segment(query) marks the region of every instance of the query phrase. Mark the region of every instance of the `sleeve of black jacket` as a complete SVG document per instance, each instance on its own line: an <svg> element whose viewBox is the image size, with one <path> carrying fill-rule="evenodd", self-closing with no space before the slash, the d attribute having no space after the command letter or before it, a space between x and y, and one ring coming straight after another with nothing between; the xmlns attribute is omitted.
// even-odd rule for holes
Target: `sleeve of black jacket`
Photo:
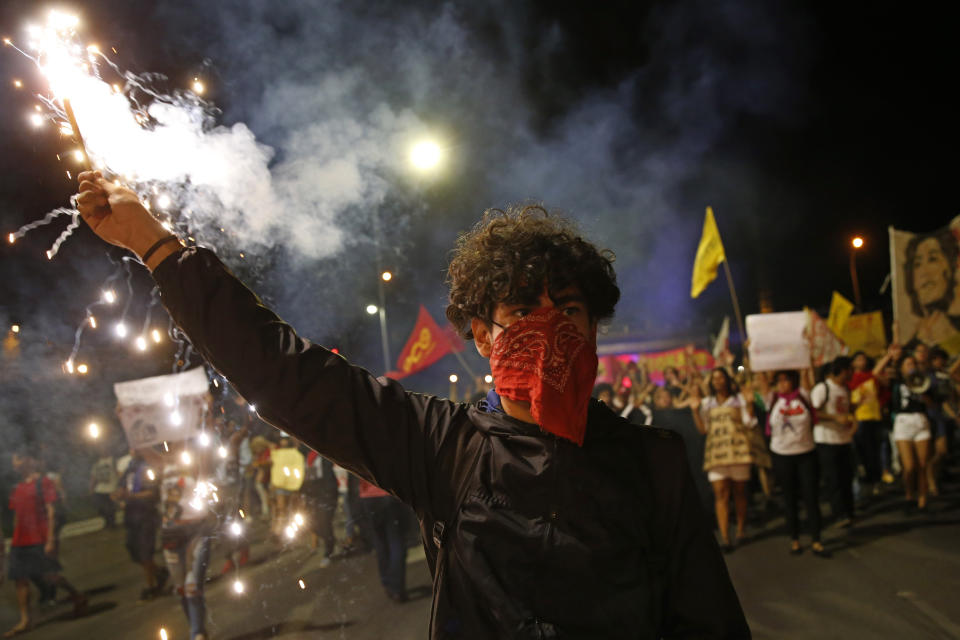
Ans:
<svg viewBox="0 0 960 640"><path fill-rule="evenodd" d="M294 330L264 305L209 250L188 247L164 260L154 271L164 305L195 348L252 404L266 421L290 433L331 460L392 493L419 512L430 508L435 458L455 413L464 409L448 401L406 392L396 381L376 377L326 349L300 338Z"/></svg>
<svg viewBox="0 0 960 640"><path fill-rule="evenodd" d="M677 439L672 442L678 449L676 456L668 456L674 463L674 473L682 477L675 498L679 503L679 512L668 561L663 637L667 639L750 639L751 633L712 531L700 502L693 479L684 454L682 441Z"/></svg>

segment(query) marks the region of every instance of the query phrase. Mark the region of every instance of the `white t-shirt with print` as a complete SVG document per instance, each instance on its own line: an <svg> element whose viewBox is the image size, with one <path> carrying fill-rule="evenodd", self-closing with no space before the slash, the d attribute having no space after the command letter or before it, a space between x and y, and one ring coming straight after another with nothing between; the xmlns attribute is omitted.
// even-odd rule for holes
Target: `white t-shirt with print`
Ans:
<svg viewBox="0 0 960 640"><path fill-rule="evenodd" d="M782 397L777 397L769 413L769 421L771 433L770 447L771 451L779 455L799 455L815 450L815 445L811 424L812 418L809 406L810 402L805 390L801 389L798 394L789 401Z"/></svg>
<svg viewBox="0 0 960 640"><path fill-rule="evenodd" d="M814 386L811 392L811 399L813 406L818 412L822 411L829 414L838 415L850 413L850 405L848 389L828 379ZM853 424L841 424L832 420L822 419L818 413L817 423L814 428L814 442L822 444L849 444L853 437Z"/></svg>

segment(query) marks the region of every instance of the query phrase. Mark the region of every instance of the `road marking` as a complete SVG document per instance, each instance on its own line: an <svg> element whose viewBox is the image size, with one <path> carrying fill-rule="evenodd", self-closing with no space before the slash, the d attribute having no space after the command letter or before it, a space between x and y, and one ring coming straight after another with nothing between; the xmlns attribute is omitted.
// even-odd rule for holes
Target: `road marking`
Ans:
<svg viewBox="0 0 960 640"><path fill-rule="evenodd" d="M897 596L908 601L944 631L951 635L949 637L960 637L960 625L956 624L945 615L934 607L922 599L915 593L911 591L898 591Z"/></svg>

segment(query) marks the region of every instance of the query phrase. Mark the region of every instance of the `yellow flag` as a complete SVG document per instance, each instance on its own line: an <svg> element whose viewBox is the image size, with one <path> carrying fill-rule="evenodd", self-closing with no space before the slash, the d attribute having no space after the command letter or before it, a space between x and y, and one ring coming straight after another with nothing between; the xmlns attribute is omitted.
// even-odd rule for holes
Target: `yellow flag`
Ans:
<svg viewBox="0 0 960 640"><path fill-rule="evenodd" d="M828 327L838 336L842 336L844 332L844 328L854 309L854 305L840 294L834 290L832 298L831 305L827 322Z"/></svg>
<svg viewBox="0 0 960 640"><path fill-rule="evenodd" d="M702 236L696 254L692 277L691 297L696 298L716 278L719 265L726 259L724 249L711 207L707 207Z"/></svg>

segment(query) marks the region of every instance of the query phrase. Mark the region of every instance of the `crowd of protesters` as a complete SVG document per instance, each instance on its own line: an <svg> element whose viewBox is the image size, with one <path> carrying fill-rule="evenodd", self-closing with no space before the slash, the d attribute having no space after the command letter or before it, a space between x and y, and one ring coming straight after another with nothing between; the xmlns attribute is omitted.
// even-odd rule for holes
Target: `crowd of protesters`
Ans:
<svg viewBox="0 0 960 640"><path fill-rule="evenodd" d="M290 437L257 420L241 398L226 398L213 412L204 436L187 441L131 450L118 457L101 441L90 471L89 490L92 503L108 531L122 525L127 555L144 572L138 602L169 596L178 597L190 628L190 640L207 638L204 587L211 562L222 557L220 574L239 581L241 568L249 562L251 541L259 535L282 551L303 543L321 555L320 567L328 567L335 556L375 550L385 594L393 601L406 602L405 565L411 518L403 504L368 483L364 483ZM33 625L30 582L36 586L42 605L54 602L56 589L64 589L73 599L75 616L85 613L88 601L65 577L57 557L66 495L58 473L44 465L44 454L32 447L21 447L12 456L13 467L20 479L8 500L14 523L11 549L7 555L0 544L0 584L7 575L15 585L21 620L3 635L8 638L29 631ZM346 536L337 537L333 527L338 508L344 512Z"/></svg>
<svg viewBox="0 0 960 640"><path fill-rule="evenodd" d="M791 554L801 554L799 506L802 502L811 553L829 558L821 539L821 501L828 506L831 526L854 527L857 506L900 482L913 510L925 510L930 496L935 496L960 412L960 364L949 369L947 353L921 344L907 350L894 344L876 363L864 353L840 357L818 369L752 373L726 352L723 365L704 372L693 365L651 372L643 358L629 362L615 384L598 384L595 396L633 424L679 430L706 508L715 514L720 546L729 553L745 541L751 482L758 488L762 511L771 511L775 489L779 491ZM282 549L291 546L302 530L309 547L321 554L320 567L328 567L335 555L373 548L385 594L397 603L406 601L405 560L411 517L404 505L385 492L345 472L285 434L260 423L241 398L226 398L214 411L206 440L140 449L115 458L102 443L90 472L89 491L107 530L117 526L121 512L127 553L144 571L140 602L171 594L180 599L193 640L206 639L204 586L213 556L223 559L220 575L236 576L249 560L251 538L257 530ZM58 473L44 465L42 454L27 446L13 454L13 466L21 478L8 501L16 524L5 573L14 581L21 619L5 638L31 629L30 582L36 585L41 601L53 601L57 587L71 595L77 615L84 612L88 601L64 576L57 557L66 494ZM333 520L342 508L345 534L338 541ZM217 492L216 505L203 498L211 489Z"/></svg>
<svg viewBox="0 0 960 640"><path fill-rule="evenodd" d="M729 553L745 540L750 482L755 481L764 511L770 511L774 489L779 486L791 554L801 554L799 506L802 502L812 554L830 557L821 540L821 501L827 506L831 527L854 527L858 507L900 482L909 512L926 510L929 496L936 495L960 414L960 363L948 368L949 358L945 351L919 344L908 350L894 343L877 362L863 352L842 356L818 368L751 373L746 365L734 368L733 355L725 352L722 365L705 372L692 365L651 372L643 359L629 362L614 384L602 383L595 388L595 396L632 423L678 430L686 442L691 467L703 490L705 507L714 512L721 546ZM731 536L730 500L733 504L735 530Z"/></svg>

